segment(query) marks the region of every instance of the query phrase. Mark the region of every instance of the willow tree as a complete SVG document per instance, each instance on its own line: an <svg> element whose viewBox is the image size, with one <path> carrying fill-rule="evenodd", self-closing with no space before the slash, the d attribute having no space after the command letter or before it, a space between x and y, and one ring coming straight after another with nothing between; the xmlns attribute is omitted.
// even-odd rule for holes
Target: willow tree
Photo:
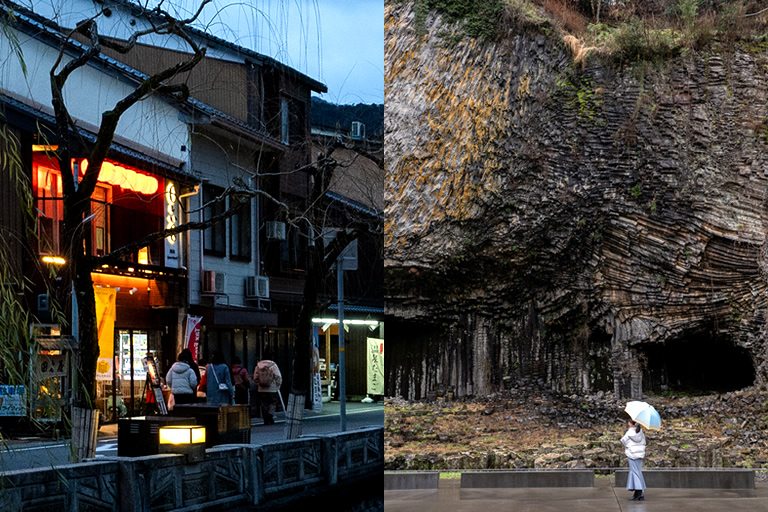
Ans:
<svg viewBox="0 0 768 512"><path fill-rule="evenodd" d="M58 148L55 155L61 170L63 194L63 244L62 251L66 261L61 274L71 281L77 306L77 334L79 346L79 385L75 392L72 432L75 460L95 456L95 437L92 433L98 423L98 413L95 409L96 383L96 368L99 352L95 295L91 271L105 260L92 256L91 239L85 226L91 211L91 199L97 183L99 172L111 147L121 116L134 105L153 94L172 95L182 102L188 98L189 92L185 84L167 85L168 81L179 74L191 71L202 59L206 52L184 30L198 18L202 10L212 0L202 0L195 14L187 19L178 19L160 8L153 10L154 19L163 21L150 24L150 28L137 31L123 43L106 38L99 33L98 20L102 13L81 22L69 33L50 72L50 83L55 121L55 131ZM140 37L155 34L180 38L189 47L190 53L181 54L177 63L146 78L108 110L102 112L96 140L92 145L81 140L64 97L64 88L74 72L83 67L98 56L104 46L123 54L131 50ZM74 148L86 149L89 166L79 181L69 171ZM77 35L84 36L89 42L88 46L71 60L64 59L70 49L68 43ZM124 246L108 256L115 258L127 251ZM181 231L191 227L181 226L174 231ZM164 233L157 236L167 236L171 233Z"/></svg>

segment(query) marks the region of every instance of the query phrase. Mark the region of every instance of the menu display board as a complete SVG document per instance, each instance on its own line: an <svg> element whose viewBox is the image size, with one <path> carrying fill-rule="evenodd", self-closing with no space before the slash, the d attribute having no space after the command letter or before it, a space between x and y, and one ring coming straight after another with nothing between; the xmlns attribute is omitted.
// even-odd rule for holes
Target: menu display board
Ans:
<svg viewBox="0 0 768 512"><path fill-rule="evenodd" d="M133 331L133 376L134 380L142 380L146 378L146 370L143 364L143 359L147 357L147 347L148 339L147 334ZM131 334L126 331L120 331L119 340L119 362L121 375L123 379L130 380L131 376Z"/></svg>

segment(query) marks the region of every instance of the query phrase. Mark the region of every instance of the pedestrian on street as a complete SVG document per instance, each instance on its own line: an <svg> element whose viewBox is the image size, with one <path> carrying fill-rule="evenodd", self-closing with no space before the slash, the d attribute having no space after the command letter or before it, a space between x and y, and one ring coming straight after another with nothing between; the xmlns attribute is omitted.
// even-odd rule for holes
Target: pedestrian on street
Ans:
<svg viewBox="0 0 768 512"><path fill-rule="evenodd" d="M170 368L166 376L166 381L171 390L175 404L186 404L195 402L196 395L197 379L194 372L188 363L184 361L184 354L180 353L175 363Z"/></svg>
<svg viewBox="0 0 768 512"><path fill-rule="evenodd" d="M198 386L201 381L201 375L199 367L194 358L190 349L186 348L181 351L179 356L179 360L184 362L188 364L192 369L195 374L197 380Z"/></svg>
<svg viewBox="0 0 768 512"><path fill-rule="evenodd" d="M242 366L242 362L240 358L236 356L233 360L233 364L231 374L235 392L235 404L248 404L248 398L250 383L250 376L248 371Z"/></svg>
<svg viewBox="0 0 768 512"><path fill-rule="evenodd" d="M276 362L265 359L258 363L254 371L253 377L257 384L262 417L265 425L270 425L275 423L274 416L278 399L278 394L282 381L282 377Z"/></svg>
<svg viewBox="0 0 768 512"><path fill-rule="evenodd" d="M207 401L208 404L231 404L234 393L229 368L220 352L214 352L211 357L211 362L208 366L206 372L207 387L206 391Z"/></svg>
<svg viewBox="0 0 768 512"><path fill-rule="evenodd" d="M634 491L633 497L629 501L644 501L644 490L646 486L642 472L642 461L645 455L646 441L641 425L631 420L627 422L629 427L626 433L621 439L622 444L626 447L625 453L629 461L629 471L626 490Z"/></svg>

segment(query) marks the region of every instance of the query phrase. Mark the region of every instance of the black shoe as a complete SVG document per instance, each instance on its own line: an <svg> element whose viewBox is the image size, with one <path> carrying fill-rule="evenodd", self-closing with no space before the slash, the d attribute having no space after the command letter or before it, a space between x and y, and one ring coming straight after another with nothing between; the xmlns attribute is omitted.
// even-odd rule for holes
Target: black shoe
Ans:
<svg viewBox="0 0 768 512"><path fill-rule="evenodd" d="M644 501L644 493L641 492L636 500L637 501Z"/></svg>
<svg viewBox="0 0 768 512"><path fill-rule="evenodd" d="M635 490L632 497L628 500L631 501L636 501L638 500L640 496L640 492L639 490Z"/></svg>

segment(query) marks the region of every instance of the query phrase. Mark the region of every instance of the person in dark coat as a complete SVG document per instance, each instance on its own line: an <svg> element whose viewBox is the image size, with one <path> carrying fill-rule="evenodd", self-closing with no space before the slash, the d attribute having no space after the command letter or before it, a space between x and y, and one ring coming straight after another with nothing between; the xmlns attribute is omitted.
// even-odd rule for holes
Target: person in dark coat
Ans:
<svg viewBox="0 0 768 512"><path fill-rule="evenodd" d="M242 365L241 359L236 356L233 360L233 364L231 372L235 393L235 404L248 404L248 398L250 383L250 377L249 373Z"/></svg>

